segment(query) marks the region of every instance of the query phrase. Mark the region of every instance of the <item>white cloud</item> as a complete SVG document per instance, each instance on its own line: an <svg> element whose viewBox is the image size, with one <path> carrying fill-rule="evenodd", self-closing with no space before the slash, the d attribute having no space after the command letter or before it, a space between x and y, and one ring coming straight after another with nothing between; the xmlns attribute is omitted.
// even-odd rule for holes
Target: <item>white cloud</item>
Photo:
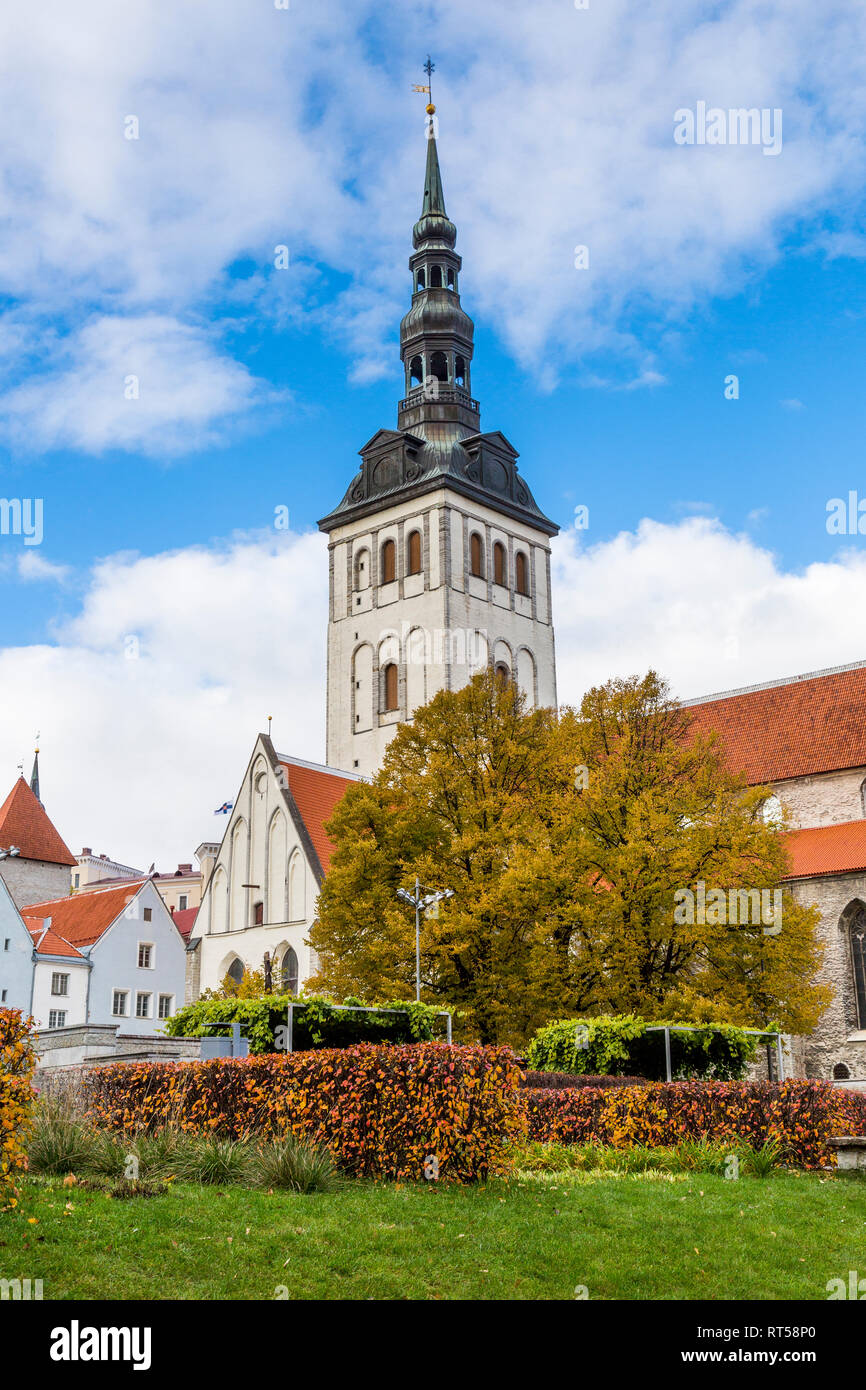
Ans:
<svg viewBox="0 0 866 1390"><path fill-rule="evenodd" d="M94 568L79 614L56 632L56 643L6 649L0 656L4 717L0 727L0 763L10 783L35 727L41 729L43 788L47 807L73 851L86 844L144 868L153 860L165 868L189 859L197 843L224 831L213 810L236 792L257 732L274 716L273 737L279 750L323 762L328 553L324 536L276 533L235 539L218 549L192 548L150 557L115 555ZM853 547L798 574L781 571L771 553L711 519L691 517L672 525L644 519L637 530L588 547L574 531L555 540L553 573L560 701L574 704L591 684L656 668L684 698L866 658L866 628L850 616L866 610L866 551Z"/></svg>
<svg viewBox="0 0 866 1390"><path fill-rule="evenodd" d="M16 448L38 451L70 446L96 455L111 447L164 456L218 443L225 426L258 404L277 401L278 393L252 377L245 367L220 352L212 331L182 323L169 316L154 314L122 317L97 316L68 338L54 341L44 354L45 370L35 372L0 398L0 434Z"/></svg>
<svg viewBox="0 0 866 1390"><path fill-rule="evenodd" d="M18 578L25 582L48 582L64 584L71 572L70 567L50 562L34 550L26 550L18 557L16 566Z"/></svg>
<svg viewBox="0 0 866 1390"><path fill-rule="evenodd" d="M0 159L0 287L45 339L46 314L58 315L67 363L36 446L68 441L81 449L200 446L225 426L227 413L260 404L247 373L211 342L215 380L188 393L165 391L159 409L137 418L103 403L83 412L94 345L69 325L163 316L182 333L221 306L282 322L304 319L344 344L355 359L348 374L362 384L394 369L397 310L405 305L409 232L420 205L424 151L421 104L408 91L430 22L422 0L388 10L364 0L295 5L289 12L219 0L155 0L148 6L118 6L113 0L45 1L21 17L12 6L0 11L0 82L7 133ZM778 257L797 220L834 210L834 234L815 229L814 247L828 254L863 254L845 211L863 187L866 103L859 65L866 43L866 10L845 0L825 0L817 25L813 0L737 0L708 14L705 0L609 0L581 12L561 0L506 7L498 0L440 0L436 84L446 196L460 232L466 300L549 390L566 364L581 361L585 379L632 388L662 384L665 364L651 357L695 305L737 289ZM785 148L771 161L756 147L678 147L673 142L673 112L697 101L784 109ZM41 400L11 380L11 430L23 435ZM248 284L234 286L226 273L240 257L257 267ZM16 359L14 322L0 332L0 362ZM272 272L276 244L291 248L292 270ZM334 298L319 270L335 270L349 282ZM576 244L590 247L590 269L574 269ZM128 115L139 118L139 139L123 138Z"/></svg>

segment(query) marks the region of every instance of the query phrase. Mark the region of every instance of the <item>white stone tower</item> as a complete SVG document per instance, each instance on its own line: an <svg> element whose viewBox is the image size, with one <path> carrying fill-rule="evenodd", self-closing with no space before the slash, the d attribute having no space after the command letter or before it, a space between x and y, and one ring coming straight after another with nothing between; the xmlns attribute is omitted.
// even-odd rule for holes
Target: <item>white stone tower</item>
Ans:
<svg viewBox="0 0 866 1390"><path fill-rule="evenodd" d="M337 508L318 523L330 536L330 603L328 637L327 764L367 776L377 771L394 728L441 689L457 689L487 664L517 681L534 706L556 705L555 655L550 589L549 541L559 528L540 511L516 467L517 452L501 432L481 433L479 405L469 390L474 324L460 306L455 226L446 216L436 143L429 126L423 213L413 229L412 304L401 325L401 351L405 375L405 397L399 404L397 430L382 429L361 449L362 467Z"/></svg>

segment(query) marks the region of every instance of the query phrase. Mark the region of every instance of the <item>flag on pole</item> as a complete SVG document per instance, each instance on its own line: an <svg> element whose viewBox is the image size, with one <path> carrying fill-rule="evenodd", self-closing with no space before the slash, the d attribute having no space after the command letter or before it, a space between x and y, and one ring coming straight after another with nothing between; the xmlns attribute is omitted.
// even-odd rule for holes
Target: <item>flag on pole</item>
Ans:
<svg viewBox="0 0 866 1390"><path fill-rule="evenodd" d="M225 802L222 806L214 811L214 815L227 814L233 807L233 803Z"/></svg>

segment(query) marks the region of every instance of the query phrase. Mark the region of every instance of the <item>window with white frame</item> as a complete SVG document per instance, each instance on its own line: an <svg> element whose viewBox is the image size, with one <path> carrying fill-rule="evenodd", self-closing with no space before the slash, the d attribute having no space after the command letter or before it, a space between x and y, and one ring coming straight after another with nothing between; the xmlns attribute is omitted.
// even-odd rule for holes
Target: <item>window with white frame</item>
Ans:
<svg viewBox="0 0 866 1390"><path fill-rule="evenodd" d="M69 975L65 973L54 972L51 978L51 994L55 996L68 996L69 990Z"/></svg>
<svg viewBox="0 0 866 1390"><path fill-rule="evenodd" d="M123 1017L127 1016L128 1010L128 991L122 990L117 990L113 991L112 1012L113 1016Z"/></svg>
<svg viewBox="0 0 866 1390"><path fill-rule="evenodd" d="M160 994L158 1001L158 1019L168 1019L172 1014L173 996L169 994Z"/></svg>
<svg viewBox="0 0 866 1390"><path fill-rule="evenodd" d="M138 992L136 996L136 1018L150 1018L151 1002L152 995L148 992Z"/></svg>
<svg viewBox="0 0 866 1390"><path fill-rule="evenodd" d="M66 1020L66 1010L49 1010L49 1029L61 1028L65 1026Z"/></svg>
<svg viewBox="0 0 866 1390"><path fill-rule="evenodd" d="M138 967L141 969L153 969L153 947L152 943L138 942Z"/></svg>

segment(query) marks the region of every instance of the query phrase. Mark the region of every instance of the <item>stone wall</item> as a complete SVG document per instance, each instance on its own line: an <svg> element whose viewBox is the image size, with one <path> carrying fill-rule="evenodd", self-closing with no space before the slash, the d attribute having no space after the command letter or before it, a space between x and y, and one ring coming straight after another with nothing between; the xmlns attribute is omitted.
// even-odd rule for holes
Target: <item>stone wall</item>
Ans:
<svg viewBox="0 0 866 1390"><path fill-rule="evenodd" d="M774 785L774 790L785 807L790 811L795 828L810 828L865 818L860 788L866 776L866 768L862 767L784 781Z"/></svg>
<svg viewBox="0 0 866 1390"><path fill-rule="evenodd" d="M69 896L71 883L69 866L21 858L8 858L0 862L0 875L4 880L18 909L26 906Z"/></svg>
<svg viewBox="0 0 866 1390"><path fill-rule="evenodd" d="M186 951L185 1004L193 1003L199 998L201 990L200 982L201 970L201 938L194 938L188 943Z"/></svg>
<svg viewBox="0 0 866 1390"><path fill-rule="evenodd" d="M848 932L843 917L846 909L858 899L866 903L866 873L862 872L799 881L791 887L798 902L817 905L821 915L820 933L826 947L820 978L832 984L834 997L812 1035L804 1040L805 1075L812 1078L833 1079L833 1067L841 1063L848 1067L851 1079L866 1079L866 1031L858 1028L857 1013Z"/></svg>
<svg viewBox="0 0 866 1390"><path fill-rule="evenodd" d="M197 1038L172 1038L161 1036L147 1036L119 1033L118 1025L83 1025L54 1030L37 1038L35 1048L37 1055L37 1078L67 1068L103 1065L120 1061L180 1061L199 1060L201 1039Z"/></svg>

